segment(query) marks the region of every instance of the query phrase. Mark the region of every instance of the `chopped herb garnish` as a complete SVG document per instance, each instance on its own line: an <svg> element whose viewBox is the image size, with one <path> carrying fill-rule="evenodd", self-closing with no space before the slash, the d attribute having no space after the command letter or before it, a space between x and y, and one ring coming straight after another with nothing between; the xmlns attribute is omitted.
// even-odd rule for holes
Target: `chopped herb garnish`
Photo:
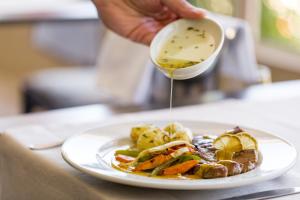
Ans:
<svg viewBox="0 0 300 200"><path fill-rule="evenodd" d="M148 136L144 134L143 133L143 137L148 138Z"/></svg>
<svg viewBox="0 0 300 200"><path fill-rule="evenodd" d="M201 34L197 35L203 38L205 38L205 31L203 30Z"/></svg>
<svg viewBox="0 0 300 200"><path fill-rule="evenodd" d="M206 59L201 59L201 61L204 61Z"/></svg>
<svg viewBox="0 0 300 200"><path fill-rule="evenodd" d="M197 49L200 47L196 46L193 48Z"/></svg>
<svg viewBox="0 0 300 200"><path fill-rule="evenodd" d="M150 140L149 143L154 143L154 140Z"/></svg>
<svg viewBox="0 0 300 200"><path fill-rule="evenodd" d="M205 38L205 33L201 33L201 34L196 35L203 38Z"/></svg>
<svg viewBox="0 0 300 200"><path fill-rule="evenodd" d="M187 30L189 31L195 29L192 27L188 27Z"/></svg>
<svg viewBox="0 0 300 200"><path fill-rule="evenodd" d="M210 47L213 47L215 45L211 44L210 43Z"/></svg>
<svg viewBox="0 0 300 200"><path fill-rule="evenodd" d="M169 141L169 137L166 135L163 136L163 141L165 142ZM168 152L168 149L167 150Z"/></svg>

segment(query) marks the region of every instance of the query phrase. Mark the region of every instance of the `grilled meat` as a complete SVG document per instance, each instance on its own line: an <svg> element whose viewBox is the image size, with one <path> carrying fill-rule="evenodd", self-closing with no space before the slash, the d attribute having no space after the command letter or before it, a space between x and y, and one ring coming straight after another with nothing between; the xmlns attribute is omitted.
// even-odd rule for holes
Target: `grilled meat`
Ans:
<svg viewBox="0 0 300 200"><path fill-rule="evenodd" d="M242 132L244 132L244 130L243 130L238 126L234 127L233 129L226 132L228 134L236 134Z"/></svg>
<svg viewBox="0 0 300 200"><path fill-rule="evenodd" d="M215 140L214 139L207 136L194 136L193 140L192 141L193 144L196 145L201 145L199 146L206 144L213 144L211 143Z"/></svg>
<svg viewBox="0 0 300 200"><path fill-rule="evenodd" d="M248 161L248 162L243 164L243 166L242 173L243 173L253 170L255 167L256 169L257 163L255 163Z"/></svg>
<svg viewBox="0 0 300 200"><path fill-rule="evenodd" d="M217 163L225 166L226 167L227 167L228 172L228 176L230 176L237 175L241 173L243 168L243 164L241 164L237 162L229 160L222 160Z"/></svg>
<svg viewBox="0 0 300 200"><path fill-rule="evenodd" d="M207 161L212 162L216 161L215 154L215 152L217 149L213 147L213 139L203 136L195 136L192 142L195 146L197 149L197 154L203 159Z"/></svg>
<svg viewBox="0 0 300 200"><path fill-rule="evenodd" d="M245 150L238 152L236 152L233 156L233 161L235 161L239 163L243 164L242 173L247 172L255 168L257 164L258 160L258 154L257 150L251 149L247 150Z"/></svg>
<svg viewBox="0 0 300 200"><path fill-rule="evenodd" d="M202 178L206 179L215 178L226 177L228 174L228 170L225 166L220 164L213 163L211 164L201 164L198 168L195 174Z"/></svg>
<svg viewBox="0 0 300 200"><path fill-rule="evenodd" d="M197 150L197 154L203 159L201 163L193 168L193 172L198 174L201 173L202 178L209 178L224 177L226 171L226 176L231 176L247 172L255 168L257 164L258 160L258 151L253 149L249 150L243 150L239 152L234 153L232 160L222 160L217 163L216 156L216 150L213 145L213 139L208 137L202 136L195 136L192 142L195 146ZM235 134L244 131L238 127L236 127L230 131L231 134Z"/></svg>

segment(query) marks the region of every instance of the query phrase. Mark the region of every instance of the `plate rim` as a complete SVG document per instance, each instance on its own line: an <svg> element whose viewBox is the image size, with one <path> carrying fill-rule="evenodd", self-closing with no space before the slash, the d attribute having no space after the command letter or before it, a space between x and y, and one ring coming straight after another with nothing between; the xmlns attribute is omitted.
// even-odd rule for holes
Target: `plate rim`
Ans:
<svg viewBox="0 0 300 200"><path fill-rule="evenodd" d="M206 190L223 189L227 189L236 187L240 187L257 183L264 181L270 180L283 175L293 168L297 161L298 153L294 145L286 139L280 136L272 134L267 131L257 129L246 126L239 126L245 129L260 132L266 135L277 138L282 141L289 145L293 150L295 154L293 161L289 165L284 168L280 170L261 177L257 177L256 179L245 179L237 185L235 184L201 185L199 188L199 185L195 185L173 184L170 185L166 184L157 184L145 181L132 180L130 179L117 177L104 174L97 173L87 169L72 161L68 156L65 150L66 144L76 138L82 135L89 134L89 132L108 126L119 125L133 124L134 123L139 124L152 122L154 124L158 122L164 122L169 121L164 119L145 119L140 121L136 120L128 120L118 121L104 122L99 124L99 125L81 132L70 137L66 140L61 147L61 154L64 160L72 167L78 170L83 173L87 174L106 181L143 188L165 189L174 190ZM171 120L175 122L186 123L192 123L199 122L197 123L215 124L219 126L230 126L234 127L237 124L200 120L181 120L179 119L175 120ZM185 181L184 179L179 181ZM135 176L140 176L138 175L132 175ZM188 181L193 181L192 179Z"/></svg>

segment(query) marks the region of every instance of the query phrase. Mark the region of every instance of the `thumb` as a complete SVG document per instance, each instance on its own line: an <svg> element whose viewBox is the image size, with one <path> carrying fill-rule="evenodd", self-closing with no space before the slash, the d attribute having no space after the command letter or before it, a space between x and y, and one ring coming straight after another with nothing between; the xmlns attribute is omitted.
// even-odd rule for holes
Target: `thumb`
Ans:
<svg viewBox="0 0 300 200"><path fill-rule="evenodd" d="M192 5L185 0L162 0L162 3L179 16L183 18L197 19L205 16L205 10L200 8L197 8Z"/></svg>

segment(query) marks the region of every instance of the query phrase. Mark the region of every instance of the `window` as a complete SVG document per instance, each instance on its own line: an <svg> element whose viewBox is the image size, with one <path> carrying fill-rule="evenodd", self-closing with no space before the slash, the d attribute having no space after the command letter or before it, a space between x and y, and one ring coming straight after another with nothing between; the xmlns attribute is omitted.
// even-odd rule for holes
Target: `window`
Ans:
<svg viewBox="0 0 300 200"><path fill-rule="evenodd" d="M261 39L267 42L272 43L288 50L292 50L300 52L300 0L262 0L261 3Z"/></svg>
<svg viewBox="0 0 300 200"><path fill-rule="evenodd" d="M300 72L300 0L188 0L194 5L205 8L214 12L243 18L248 21L253 31L256 43L256 50L258 61L259 63L274 67L282 68L291 71Z"/></svg>
<svg viewBox="0 0 300 200"><path fill-rule="evenodd" d="M248 21L252 28L256 41L256 53L259 62L266 65L300 73L300 34L299 30L300 26L299 12L300 0L241 0L241 8L244 10L241 16Z"/></svg>

